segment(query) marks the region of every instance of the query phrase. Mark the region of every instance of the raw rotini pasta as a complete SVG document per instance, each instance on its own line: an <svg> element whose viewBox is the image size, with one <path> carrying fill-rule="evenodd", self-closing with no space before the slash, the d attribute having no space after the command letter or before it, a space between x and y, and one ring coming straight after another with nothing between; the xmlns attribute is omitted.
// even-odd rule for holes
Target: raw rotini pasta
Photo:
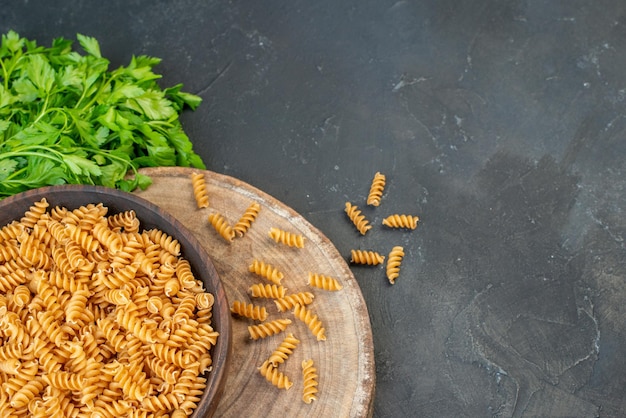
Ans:
<svg viewBox="0 0 626 418"><path fill-rule="evenodd" d="M383 263L385 259L385 256L375 251L367 250L357 250L353 249L351 252L351 262L355 264L377 265Z"/></svg>
<svg viewBox="0 0 626 418"><path fill-rule="evenodd" d="M180 255L181 251L180 244L176 239L170 236L166 233L156 228L147 231L147 238L153 242L159 244L164 250L168 252L172 255L176 257ZM184 259L179 260L182 261L188 262Z"/></svg>
<svg viewBox="0 0 626 418"><path fill-rule="evenodd" d="M293 352L300 342L292 333L289 333L283 340L270 356L268 360L271 365L275 367L284 362Z"/></svg>
<svg viewBox="0 0 626 418"><path fill-rule="evenodd" d="M208 220L218 234L224 239L229 242L232 242L235 237L235 233L234 231L224 216L218 213L212 213L208 216Z"/></svg>
<svg viewBox="0 0 626 418"><path fill-rule="evenodd" d="M194 172L189 176L191 177L192 189L195 200L198 208L209 208L209 199L207 190L206 186L205 177L204 173L198 172Z"/></svg>
<svg viewBox="0 0 626 418"><path fill-rule="evenodd" d="M319 341L326 341L325 330L322 324L322 322L318 319L317 315L315 315L309 310L303 306L299 305L295 305L293 312L296 318L297 318L306 324L312 333L317 339Z"/></svg>
<svg viewBox="0 0 626 418"><path fill-rule="evenodd" d="M252 263L249 267L249 271L255 274L265 278L275 284L280 285L281 280L284 278L284 274L275 267L263 261L258 260L254 259Z"/></svg>
<svg viewBox="0 0 626 418"><path fill-rule="evenodd" d="M249 325L248 328L249 334L251 339L256 340L260 338L265 338L269 336L274 335L281 332L285 330L288 325L292 322L290 319L280 318L271 321L253 325Z"/></svg>
<svg viewBox="0 0 626 418"><path fill-rule="evenodd" d="M311 286L328 291L334 291L341 290L343 287L338 280L332 277L316 273L309 272L308 279L308 284Z"/></svg>
<svg viewBox="0 0 626 418"><path fill-rule="evenodd" d="M265 321L268 314L266 308L263 306L258 306L251 303L246 303L241 301L235 300L231 307L231 312L234 314L251 319Z"/></svg>
<svg viewBox="0 0 626 418"><path fill-rule="evenodd" d="M291 294L274 300L278 310L282 312L292 309L296 304L303 305L307 305L312 303L314 298L314 294L310 292L299 292L297 293Z"/></svg>
<svg viewBox="0 0 626 418"><path fill-rule="evenodd" d="M402 246L394 246L389 253L386 268L386 274L388 279L391 284L395 284L395 281L399 276L400 267L405 254Z"/></svg>
<svg viewBox="0 0 626 418"><path fill-rule="evenodd" d="M269 232L269 236L276 242L290 247L304 248L304 238L301 234L297 234L274 227L272 227Z"/></svg>
<svg viewBox="0 0 626 418"><path fill-rule="evenodd" d="M276 299L283 298L286 293L286 289L283 285L267 284L257 283L250 286L249 291L252 297L261 298L269 298Z"/></svg>
<svg viewBox="0 0 626 418"><path fill-rule="evenodd" d="M214 298L193 275L188 261L180 255L180 245L175 239L156 229L140 232L140 222L132 210L107 216L108 208L101 204L90 204L71 210L60 207L51 208L45 200L34 203L22 218L0 228L0 416L126 416L130 417L189 416L195 409L207 383L202 374L210 370L212 362L210 351L219 336L210 325Z"/></svg>
<svg viewBox="0 0 626 418"><path fill-rule="evenodd" d="M350 202L346 202L345 207L345 212L354 225L361 234L364 235L373 227L361 212L356 205L352 205Z"/></svg>
<svg viewBox="0 0 626 418"><path fill-rule="evenodd" d="M256 219L260 211L261 207L259 203L253 201L248 207L233 228L238 237L242 237L248 230Z"/></svg>
<svg viewBox="0 0 626 418"><path fill-rule="evenodd" d="M371 184L369 193L367 199L366 204L373 206L379 206L385 186L386 182L386 176L380 172L376 172Z"/></svg>
<svg viewBox="0 0 626 418"><path fill-rule="evenodd" d="M278 370L276 367L272 366L270 362L267 360L259 367L259 371L266 379L268 381L273 385L280 389L284 389L286 390L290 389L293 384L288 378L288 377Z"/></svg>
<svg viewBox="0 0 626 418"><path fill-rule="evenodd" d="M399 228L414 229L418 226L419 218L418 216L402 214L394 214L387 217L382 220L382 224L391 228Z"/></svg>
<svg viewBox="0 0 626 418"><path fill-rule="evenodd" d="M309 360L305 360L301 363L302 369L303 385L302 400L309 405L312 401L317 400L318 386L318 377L316 368L314 367L314 363L312 359L307 359Z"/></svg>
<svg viewBox="0 0 626 418"><path fill-rule="evenodd" d="M140 222L136 215L134 210L127 210L114 215L109 216L107 219L108 225L112 230L117 232L121 231L129 233L136 232L138 231L140 226Z"/></svg>
<svg viewBox="0 0 626 418"><path fill-rule="evenodd" d="M26 228L33 228L38 222L41 218L46 212L49 204L45 198L42 198L41 200L33 203L29 210L25 212L23 216L20 220L20 223Z"/></svg>

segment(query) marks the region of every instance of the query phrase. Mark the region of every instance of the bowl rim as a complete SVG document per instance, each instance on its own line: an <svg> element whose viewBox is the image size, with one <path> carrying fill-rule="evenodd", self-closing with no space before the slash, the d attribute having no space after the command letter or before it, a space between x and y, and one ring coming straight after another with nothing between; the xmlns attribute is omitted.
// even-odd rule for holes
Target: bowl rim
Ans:
<svg viewBox="0 0 626 418"><path fill-rule="evenodd" d="M76 184L67 184L41 187L21 192L0 200L0 228L14 220L19 220L34 203L45 197L51 207L62 206L72 209L91 203L102 203L109 208L108 214L119 212L123 210L135 209L142 226L154 225L178 240L181 246L181 255L190 261L185 252L195 253L198 259L190 263L195 277L207 278L203 282L214 296L213 317L218 321L212 321L212 325L219 335L215 345L211 348L212 364L221 366L211 370L207 376L207 386L191 417L196 418L207 418L213 416L225 387L229 369L229 362L232 352L232 326L228 301L225 288L209 254L193 233L171 214L157 205L133 193L104 186ZM121 203L112 208L108 200L116 200ZM79 197L78 202L73 202L66 196ZM157 225L156 220L164 220L166 225ZM120 209L120 205L130 205L128 209Z"/></svg>

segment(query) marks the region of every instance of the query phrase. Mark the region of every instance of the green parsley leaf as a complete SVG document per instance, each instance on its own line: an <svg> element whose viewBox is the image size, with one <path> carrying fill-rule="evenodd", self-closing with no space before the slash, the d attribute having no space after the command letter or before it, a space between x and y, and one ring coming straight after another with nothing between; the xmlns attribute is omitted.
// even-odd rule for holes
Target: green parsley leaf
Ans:
<svg viewBox="0 0 626 418"><path fill-rule="evenodd" d="M77 34L77 38L79 42L82 47L87 53L101 59L101 54L100 47L98 42L95 38L83 35L84 34Z"/></svg>
<svg viewBox="0 0 626 418"><path fill-rule="evenodd" d="M73 49L73 41L63 38L54 39L49 47L40 46L34 41L21 37L14 30L2 35L0 43L0 199L19 192L47 185L71 183L97 184L129 191L150 186L151 180L137 171L140 167L177 165L206 168L196 153L179 120L180 113L186 108L194 110L203 101L200 97L182 91L182 83L163 89L156 82L162 77L153 70L161 62L159 58L141 55L132 57L128 65L109 71L109 61L101 55L100 44L95 38L81 34L75 35L84 54Z"/></svg>

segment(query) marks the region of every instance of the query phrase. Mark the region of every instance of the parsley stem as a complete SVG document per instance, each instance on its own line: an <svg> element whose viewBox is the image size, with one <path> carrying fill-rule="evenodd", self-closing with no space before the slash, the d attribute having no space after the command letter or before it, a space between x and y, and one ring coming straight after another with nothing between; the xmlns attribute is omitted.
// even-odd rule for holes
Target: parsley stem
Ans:
<svg viewBox="0 0 626 418"><path fill-rule="evenodd" d="M57 161L62 164L63 162L62 154L48 147L38 147L36 146L32 149L36 149L40 148L49 151L56 155L52 156L45 153L27 150L10 151L8 152L0 153L0 160L7 158L13 157L28 156L37 156L48 159Z"/></svg>

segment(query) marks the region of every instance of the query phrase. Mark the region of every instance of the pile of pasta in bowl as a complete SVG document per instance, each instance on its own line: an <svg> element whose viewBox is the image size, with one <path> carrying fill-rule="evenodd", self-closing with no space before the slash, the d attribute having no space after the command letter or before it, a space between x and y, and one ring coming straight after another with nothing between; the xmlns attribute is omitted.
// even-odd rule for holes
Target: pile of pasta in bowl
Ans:
<svg viewBox="0 0 626 418"><path fill-rule="evenodd" d="M195 238L176 220L152 204L126 192L95 186L53 186L22 193L0 202L0 416L182 417L212 415L223 390L230 344L230 316L224 290L211 261Z"/></svg>

